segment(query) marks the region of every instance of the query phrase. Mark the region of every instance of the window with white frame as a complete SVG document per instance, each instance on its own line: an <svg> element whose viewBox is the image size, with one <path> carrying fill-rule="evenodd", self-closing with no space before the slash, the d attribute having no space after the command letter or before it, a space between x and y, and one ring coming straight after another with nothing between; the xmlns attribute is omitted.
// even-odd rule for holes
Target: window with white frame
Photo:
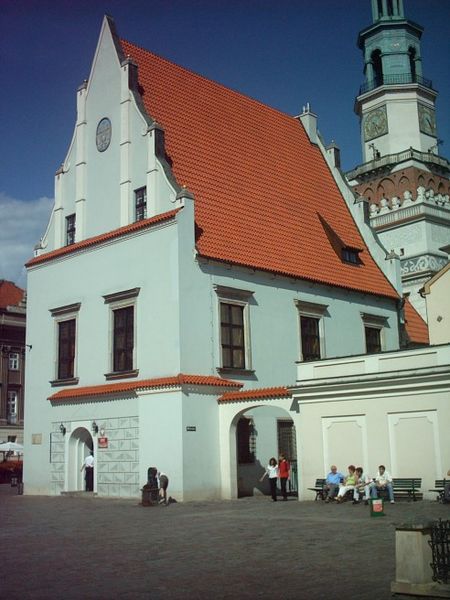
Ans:
<svg viewBox="0 0 450 600"><path fill-rule="evenodd" d="M105 303L109 305L110 309L110 372L105 375L107 378L135 376L139 372L136 368L136 303L140 288L135 288L123 291L103 296Z"/></svg>
<svg viewBox="0 0 450 600"><path fill-rule="evenodd" d="M295 300L299 316L300 344L300 361L309 361L318 360L325 357L324 319L328 306L321 304Z"/></svg>
<svg viewBox="0 0 450 600"><path fill-rule="evenodd" d="M55 378L51 383L53 385L73 383L78 383L76 375L77 321L81 303L76 303L49 310L54 319L56 332L55 335Z"/></svg>
<svg viewBox="0 0 450 600"><path fill-rule="evenodd" d="M9 360L8 364L9 370L11 370L15 371L19 370L20 364L20 356L18 352L11 352L9 355Z"/></svg>
<svg viewBox="0 0 450 600"><path fill-rule="evenodd" d="M249 311L249 304L250 300L253 295L252 291L238 289L216 285L215 290L218 296L219 318L220 364L219 369L240 371L245 370L252 370L251 359L250 334Z"/></svg>
<svg viewBox="0 0 450 600"><path fill-rule="evenodd" d="M17 424L18 420L18 392L14 390L9 390L7 396L7 424Z"/></svg>
<svg viewBox="0 0 450 600"><path fill-rule="evenodd" d="M387 318L381 316L361 313L364 331L365 349L367 354L377 353L383 351L385 347L384 331L388 323Z"/></svg>

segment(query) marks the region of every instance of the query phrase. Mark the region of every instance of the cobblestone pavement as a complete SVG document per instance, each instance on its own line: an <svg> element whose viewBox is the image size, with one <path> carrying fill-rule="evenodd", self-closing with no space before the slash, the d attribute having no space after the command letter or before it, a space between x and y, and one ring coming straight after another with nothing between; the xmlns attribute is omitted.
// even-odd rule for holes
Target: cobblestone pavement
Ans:
<svg viewBox="0 0 450 600"><path fill-rule="evenodd" d="M327 505L321 502L272 502L264 496L227 501L177 503L164 507L141 507L136 500L86 497L41 497L19 496L14 489L2 484L0 491L1 526L0 533L0 597L6 599L152 599L248 599L269 598L278 600L299 599L391 599L390 584L395 575L395 525L411 521L423 522L439 518L450 518L450 506L428 501L414 503L400 502L385 507L386 517L370 518L369 508L363 505Z"/></svg>

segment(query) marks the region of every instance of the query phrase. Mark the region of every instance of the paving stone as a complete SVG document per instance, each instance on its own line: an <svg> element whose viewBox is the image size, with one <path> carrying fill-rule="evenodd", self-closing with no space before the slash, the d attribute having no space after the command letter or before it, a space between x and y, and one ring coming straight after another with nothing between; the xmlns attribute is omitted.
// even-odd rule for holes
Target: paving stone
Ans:
<svg viewBox="0 0 450 600"><path fill-rule="evenodd" d="M328 505L321 502L272 502L264 496L228 501L174 503L167 506L142 507L137 500L121 498L101 498L88 495L44 497L17 495L17 489L3 484L0 488L1 523L0 532L0 553L2 569L1 597L9 600L40 599L194 599L248 599L305 600L345 598L363 600L386 600L391 598L390 585L395 576L395 524L413 521L421 522L441 518L450 519L450 506L428 501L414 503L400 502L385 507L386 517L370 518L369 508L363 505Z"/></svg>

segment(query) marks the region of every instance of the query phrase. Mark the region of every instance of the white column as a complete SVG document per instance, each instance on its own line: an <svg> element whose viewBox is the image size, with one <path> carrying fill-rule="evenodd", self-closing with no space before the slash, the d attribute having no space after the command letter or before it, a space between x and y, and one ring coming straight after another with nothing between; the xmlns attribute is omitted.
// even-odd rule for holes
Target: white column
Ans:
<svg viewBox="0 0 450 600"><path fill-rule="evenodd" d="M130 114L131 100L129 88L129 70L138 67L128 58L122 63L121 70L121 88L120 125L120 225L123 226L128 224L133 221L131 198L130 155L131 149L130 124Z"/></svg>
<svg viewBox="0 0 450 600"><path fill-rule="evenodd" d="M87 127L86 114L87 81L78 88L77 99L77 114L76 137L76 155L75 188L76 224L75 241L77 242L83 240L85 236L85 213L86 191L86 169L87 165L86 156L86 131Z"/></svg>

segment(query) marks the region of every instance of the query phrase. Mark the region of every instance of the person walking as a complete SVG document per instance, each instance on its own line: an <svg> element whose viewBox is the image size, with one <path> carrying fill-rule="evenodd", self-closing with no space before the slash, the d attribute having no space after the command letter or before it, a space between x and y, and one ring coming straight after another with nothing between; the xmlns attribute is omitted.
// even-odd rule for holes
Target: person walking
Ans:
<svg viewBox="0 0 450 600"><path fill-rule="evenodd" d="M287 482L289 478L290 472L290 463L286 458L284 454L280 454L279 459L279 473L280 485L283 498L284 501L287 501Z"/></svg>
<svg viewBox="0 0 450 600"><path fill-rule="evenodd" d="M93 492L94 468L94 458L92 450L89 455L85 459L80 471L85 471L85 491L89 492Z"/></svg>
<svg viewBox="0 0 450 600"><path fill-rule="evenodd" d="M269 463L263 475L260 479L261 483L267 475L269 480L272 501L277 502L277 489L278 467L277 461L273 456L269 461Z"/></svg>

